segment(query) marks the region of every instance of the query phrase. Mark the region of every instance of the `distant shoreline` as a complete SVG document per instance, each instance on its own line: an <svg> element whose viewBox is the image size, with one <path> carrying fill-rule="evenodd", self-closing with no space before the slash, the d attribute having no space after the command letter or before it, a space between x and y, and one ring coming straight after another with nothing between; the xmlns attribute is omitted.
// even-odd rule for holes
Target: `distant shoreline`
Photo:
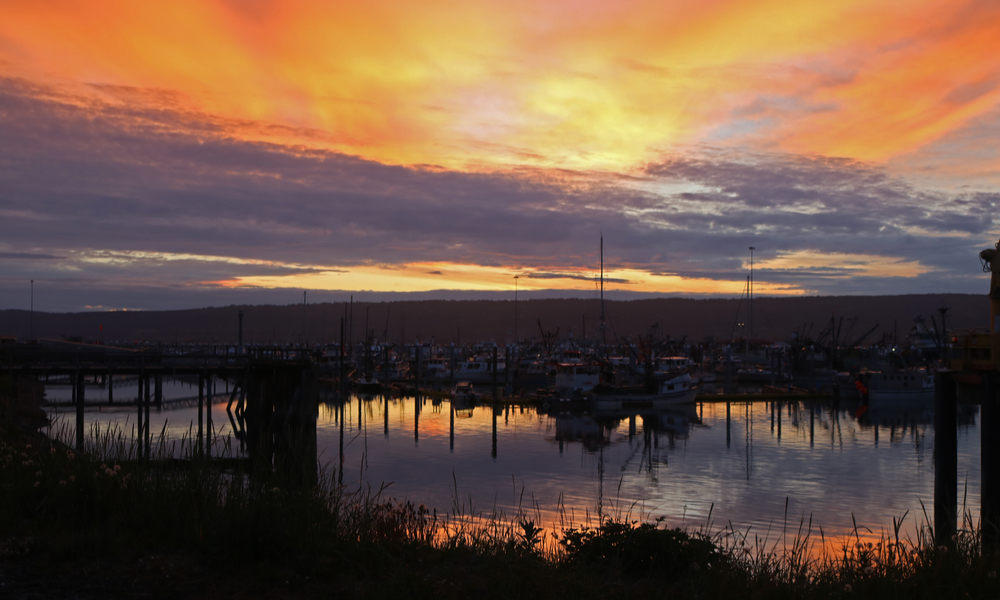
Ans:
<svg viewBox="0 0 1000 600"><path fill-rule="evenodd" d="M96 342L127 341L215 343L235 343L238 333L238 312L244 312L244 342L325 344L339 341L341 319L345 318L345 337L354 342L365 339L366 321L368 334L392 344L439 343L509 342L541 337L542 330L563 339L600 338L600 300L590 299L534 299L517 301L517 314L513 300L422 300L368 302L332 303L214 307L188 310L54 313L11 309L0 311L0 335L21 338L76 338ZM915 294L894 296L759 297L754 300L754 339L786 342L796 336L814 336L834 318L854 338L879 325L864 341L871 344L890 331L902 339L921 317L929 328L940 322L940 308L945 307L949 330L983 327L988 323L989 303L986 294ZM605 338L610 343L641 335L691 342L721 341L740 336L739 323L746 321L746 300L734 299L659 298L605 301Z"/></svg>

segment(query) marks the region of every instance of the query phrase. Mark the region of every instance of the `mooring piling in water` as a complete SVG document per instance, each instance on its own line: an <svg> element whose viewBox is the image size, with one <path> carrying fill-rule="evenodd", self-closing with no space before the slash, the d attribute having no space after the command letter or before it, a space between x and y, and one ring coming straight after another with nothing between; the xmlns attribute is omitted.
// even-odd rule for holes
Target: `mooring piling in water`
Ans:
<svg viewBox="0 0 1000 600"><path fill-rule="evenodd" d="M150 378L145 376L144 395L144 436L140 440L140 449L144 458L148 460L150 458L151 440L150 413L151 396L150 395Z"/></svg>
<svg viewBox="0 0 1000 600"><path fill-rule="evenodd" d="M940 546L950 546L954 544L952 537L956 532L957 510L957 389L953 373L946 371L939 371L936 377L934 425L935 430L934 461L935 474L934 481L934 531L935 543Z"/></svg>
<svg viewBox="0 0 1000 600"><path fill-rule="evenodd" d="M997 372L987 372L982 374L980 423L981 431L981 534L984 548L996 548L1000 540L1000 442L997 438L998 419L1000 419L1000 408L997 403L998 381Z"/></svg>
<svg viewBox="0 0 1000 600"><path fill-rule="evenodd" d="M74 375L74 383L73 394L76 405L76 446L78 450L82 450L84 445L84 397L85 395L84 376L82 372L77 371Z"/></svg>

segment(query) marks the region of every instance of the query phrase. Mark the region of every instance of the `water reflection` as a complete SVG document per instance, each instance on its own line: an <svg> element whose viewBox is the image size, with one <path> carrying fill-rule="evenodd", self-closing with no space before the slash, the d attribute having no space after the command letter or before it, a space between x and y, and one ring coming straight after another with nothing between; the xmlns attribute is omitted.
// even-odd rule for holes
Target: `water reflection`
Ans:
<svg viewBox="0 0 1000 600"><path fill-rule="evenodd" d="M933 500L933 406L865 407L858 402L820 403L790 402L709 403L651 411L596 412L544 410L517 406L456 406L438 400L427 410L428 399L352 398L347 405L366 404L383 425L379 439L367 438L367 422L347 423L344 457L350 485L391 483L389 493L448 511L451 507L502 509L510 514L519 508L538 507L551 523L581 520L601 513L625 510L666 518L669 523L696 526L712 515L716 524L728 522L776 537L785 518L794 523L811 515L829 538L853 530L853 519L877 532L908 511L907 532L914 535L923 518L920 502L929 507ZM960 485L973 512L978 513L979 472L977 407L960 407L959 445ZM335 409L321 409L319 435L326 439L335 421Z"/></svg>
<svg viewBox="0 0 1000 600"><path fill-rule="evenodd" d="M727 524L775 539L786 522L793 532L801 518L811 517L829 539L846 535L857 524L877 531L890 527L893 518L908 513L904 534L914 535L924 516L920 505L933 505L933 405L867 406L858 401L705 403L637 411L544 410L527 406L456 405L444 399L368 395L320 405L317 427L318 457L324 469L347 487L388 485L385 494L434 507L443 512L500 509L511 515L520 508L540 512L546 527L581 523L603 513L626 512L664 518L672 526L699 526L712 514L714 531ZM959 493L975 516L979 514L979 431L976 406L960 406L958 440ZM168 417L176 431L186 431L196 418L196 409L188 407L154 416L154 433ZM88 411L87 421L127 421L131 408L119 413Z"/></svg>

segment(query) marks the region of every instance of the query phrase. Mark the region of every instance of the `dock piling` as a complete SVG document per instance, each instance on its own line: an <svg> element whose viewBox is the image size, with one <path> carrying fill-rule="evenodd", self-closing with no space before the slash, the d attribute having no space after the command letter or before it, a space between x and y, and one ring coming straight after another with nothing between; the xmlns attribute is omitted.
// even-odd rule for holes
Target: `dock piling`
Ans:
<svg viewBox="0 0 1000 600"><path fill-rule="evenodd" d="M934 455L935 478L934 485L934 521L935 545L953 546L952 535L956 534L957 510L957 387L952 373L947 371L938 371L936 378L934 426L935 430Z"/></svg>
<svg viewBox="0 0 1000 600"><path fill-rule="evenodd" d="M997 427L1000 416L1000 408L997 403L998 382L996 372L985 372L982 376L980 425L981 431L981 515L982 519L981 532L984 551L988 548L995 549L1000 541L1000 442L997 438Z"/></svg>

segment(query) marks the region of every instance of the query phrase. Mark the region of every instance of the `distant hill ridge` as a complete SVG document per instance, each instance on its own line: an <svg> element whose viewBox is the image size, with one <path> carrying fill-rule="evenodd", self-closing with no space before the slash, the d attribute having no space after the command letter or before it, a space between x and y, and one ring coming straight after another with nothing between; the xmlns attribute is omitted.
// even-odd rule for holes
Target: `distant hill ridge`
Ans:
<svg viewBox="0 0 1000 600"><path fill-rule="evenodd" d="M239 311L244 313L244 342L249 343L327 343L339 340L341 319L346 317L345 334L356 343L364 339L366 329L394 344L434 341L438 343L494 341L498 343L541 336L541 328L560 337L598 339L601 308L599 299L536 299L517 302L515 335L515 302L484 300L436 300L340 303L215 307L189 310L61 313L34 313L32 326L29 310L0 310L0 334L28 340L32 327L36 338L81 338L86 341L132 341L236 343ZM850 341L879 325L864 341L881 340L883 333L896 331L902 339L920 316L930 328L933 320L940 322L939 308L947 307L948 328L965 329L988 326L989 302L986 295L952 294L888 296L761 297L754 300L754 338L776 341L789 340L795 331L814 337L833 317L842 322L843 337ZM739 324L748 322L746 300L664 298L605 302L606 340L650 334L697 342L710 338L719 341L741 336Z"/></svg>

